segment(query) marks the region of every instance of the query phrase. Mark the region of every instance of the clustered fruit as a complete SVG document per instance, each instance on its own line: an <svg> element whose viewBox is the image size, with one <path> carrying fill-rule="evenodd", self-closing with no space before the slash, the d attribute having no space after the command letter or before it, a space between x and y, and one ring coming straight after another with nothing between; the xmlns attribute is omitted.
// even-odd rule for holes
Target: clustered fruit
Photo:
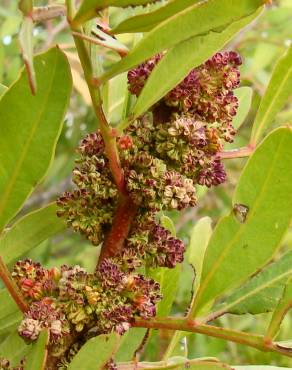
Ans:
<svg viewBox="0 0 292 370"><path fill-rule="evenodd" d="M232 91L240 84L238 67L242 61L236 52L222 52L215 55L202 65L192 70L186 78L157 103L145 114L130 124L122 136L117 138L121 164L124 171L127 196L138 210L122 249L115 255L102 261L94 273L89 273L79 266L46 269L30 260L19 261L15 266L13 276L18 286L29 303L30 307L18 329L20 335L30 341L35 340L42 329L47 328L50 333L50 353L65 362L70 360L70 353L78 351L78 347L91 336L114 331L122 335L137 317L150 318L156 315L155 305L161 298L159 284L141 274L145 267L159 267L172 268L183 261L185 249L183 242L175 237L157 221L159 211L182 210L196 205L196 185L215 186L225 182L226 174L218 154L222 150L224 142L231 142L235 133L232 122L237 110L238 102ZM100 131L85 136L77 150L79 156L73 174L74 190L64 193L58 200L58 216L65 219L68 226L81 233L94 245L102 244L111 228L119 200L119 194L111 174L105 151L105 144ZM128 84L130 93L139 96L151 72L164 55L158 55L128 72Z"/></svg>

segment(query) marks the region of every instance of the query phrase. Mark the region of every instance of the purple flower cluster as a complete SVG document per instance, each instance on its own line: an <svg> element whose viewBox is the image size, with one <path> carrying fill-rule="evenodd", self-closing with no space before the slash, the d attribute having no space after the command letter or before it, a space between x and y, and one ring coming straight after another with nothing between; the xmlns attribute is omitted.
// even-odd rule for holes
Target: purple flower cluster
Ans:
<svg viewBox="0 0 292 370"><path fill-rule="evenodd" d="M129 90L132 94L138 96L140 93L146 82L150 74L154 68L161 58L161 57L160 53L151 59L141 64L136 68L131 70L128 72Z"/></svg>
<svg viewBox="0 0 292 370"><path fill-rule="evenodd" d="M142 216L138 218L133 226L122 255L123 259L129 255L129 251L132 251L132 254L136 253L139 258L145 261L146 265L150 267L163 267L174 268L177 264L182 262L183 260L185 249L184 243L179 239L173 237L169 231L154 221L154 218L150 219L146 219Z"/></svg>

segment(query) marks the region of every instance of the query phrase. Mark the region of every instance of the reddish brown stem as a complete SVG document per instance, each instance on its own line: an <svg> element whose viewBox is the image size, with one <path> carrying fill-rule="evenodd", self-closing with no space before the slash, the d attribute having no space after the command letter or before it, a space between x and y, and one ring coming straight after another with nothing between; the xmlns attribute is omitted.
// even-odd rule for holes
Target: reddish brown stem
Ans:
<svg viewBox="0 0 292 370"><path fill-rule="evenodd" d="M112 257L119 253L123 247L125 239L126 239L130 230L131 224L135 216L137 211L137 207L128 196L121 195L120 199L114 218L111 229L108 234L102 247L98 263L99 263L105 258Z"/></svg>
<svg viewBox="0 0 292 370"><path fill-rule="evenodd" d="M22 312L24 312L28 311L28 307L29 308L17 286L14 282L7 267L4 262L2 258L0 256L0 277L2 280L5 286L16 303Z"/></svg>

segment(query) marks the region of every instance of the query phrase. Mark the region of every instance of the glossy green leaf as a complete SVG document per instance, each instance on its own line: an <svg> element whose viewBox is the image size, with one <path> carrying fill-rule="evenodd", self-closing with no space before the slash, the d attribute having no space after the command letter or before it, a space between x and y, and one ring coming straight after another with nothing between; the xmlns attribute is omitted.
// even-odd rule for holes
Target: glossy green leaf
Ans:
<svg viewBox="0 0 292 370"><path fill-rule="evenodd" d="M0 97L9 89L4 85L0 83Z"/></svg>
<svg viewBox="0 0 292 370"><path fill-rule="evenodd" d="M208 217L204 217L199 219L193 228L191 232L190 242L188 249L188 262L194 267L195 273L195 292L198 287L200 283L200 281L205 252L212 233L212 220Z"/></svg>
<svg viewBox="0 0 292 370"><path fill-rule="evenodd" d="M270 339L273 339L277 334L280 328L280 326L285 316L292 306L292 276L291 274L289 280L287 283L284 289L283 294L272 316L267 332L266 337Z"/></svg>
<svg viewBox="0 0 292 370"><path fill-rule="evenodd" d="M239 220L233 212L219 221L210 240L205 257L201 280L201 284L196 297L193 313L197 312L203 306L220 295L244 282L250 276L265 265L274 255L291 221L292 213L291 183L292 179L292 130L288 128L280 128L272 133L257 149L246 164L239 181L233 199L233 204L242 204L248 209L246 220Z"/></svg>
<svg viewBox="0 0 292 370"><path fill-rule="evenodd" d="M22 57L25 64L26 69L28 77L28 79L32 94L36 94L36 77L34 68L33 53L33 25L34 27L33 21L31 17L24 17L21 28L19 34L19 42L21 47Z"/></svg>
<svg viewBox="0 0 292 370"><path fill-rule="evenodd" d="M252 14L263 4L264 0L244 0L240 1L234 0L211 0L200 2L189 7L184 10L173 15L146 34L139 44L137 44L127 56L117 63L107 72L101 78L101 80L109 79L116 75L129 69L162 51L168 49L193 37L207 35L210 31L218 32L222 31L232 23L241 19L241 18ZM179 54L177 54L176 67L177 67L178 60L180 64L185 59ZM166 82L168 79L160 81Z"/></svg>
<svg viewBox="0 0 292 370"><path fill-rule="evenodd" d="M89 339L81 348L73 359L68 368L68 370L81 370L79 369L93 370L102 369L104 365L108 362L116 351L118 347L119 341L119 336L114 333L110 335L100 335L96 337Z"/></svg>
<svg viewBox="0 0 292 370"><path fill-rule="evenodd" d="M172 236L176 237L176 231L175 226L172 220L168 216L162 215L160 219L161 225L166 229L172 234Z"/></svg>
<svg viewBox="0 0 292 370"><path fill-rule="evenodd" d="M113 124L120 123L123 112L124 106L125 94L128 90L127 85L127 78L126 74L121 74L112 79L113 80L108 81L106 89L104 91L104 97L105 109L108 120L110 122Z"/></svg>
<svg viewBox="0 0 292 370"><path fill-rule="evenodd" d="M193 370L221 370L219 369L228 370L233 370L233 366L232 368L226 364L221 363L213 361L198 361L197 363L189 364L191 365L187 368ZM182 370L186 368L184 367L179 368Z"/></svg>
<svg viewBox="0 0 292 370"><path fill-rule="evenodd" d="M154 69L148 79L134 107L133 112L134 118L139 116L160 99L175 86L184 79L191 69L196 67L204 62L219 50L238 32L245 26L258 16L262 9L259 9L258 11L231 24L225 29L220 32L211 32L206 35L191 38L172 48L162 59ZM179 67L177 69L178 57L179 55Z"/></svg>
<svg viewBox="0 0 292 370"><path fill-rule="evenodd" d="M143 328L130 328L130 330L123 335L121 339L121 343L117 352L115 355L115 361L117 362L121 362L130 361L133 359L135 352L139 347L141 344L146 333L147 329Z"/></svg>
<svg viewBox="0 0 292 370"><path fill-rule="evenodd" d="M166 361L154 362L140 362L139 367L146 369L152 370L165 369L177 369L181 370L185 369L198 370L220 370L218 369L232 370L232 368L226 364L224 364L215 359L210 358L194 359L191 360L181 356L175 356L170 358Z"/></svg>
<svg viewBox="0 0 292 370"><path fill-rule="evenodd" d="M275 67L267 89L261 101L253 126L251 137L251 142L256 144L272 123L276 115L282 108L292 94L292 45L290 47L283 57L281 57Z"/></svg>
<svg viewBox="0 0 292 370"><path fill-rule="evenodd" d="M22 315L20 311L15 312L11 313L3 318L0 318L0 335L3 335L9 333L13 330L16 330L18 325L22 319L23 316Z"/></svg>
<svg viewBox="0 0 292 370"><path fill-rule="evenodd" d="M253 91L250 87L244 86L246 87L241 87L235 90L234 93L235 95L238 99L238 108L237 113L233 120L232 124L235 129L238 129L242 124L246 118L249 112L251 106Z"/></svg>
<svg viewBox="0 0 292 370"><path fill-rule="evenodd" d="M235 290L232 294L228 296L223 305L218 310L234 314L244 314L248 313L252 314L256 314L273 311L276 307L278 302L282 295L285 284L292 275L292 251L287 253L275 262L270 264L262 271L248 281L241 287Z"/></svg>
<svg viewBox="0 0 292 370"><path fill-rule="evenodd" d="M47 356L47 347L49 340L49 334L48 330L44 330L40 333L39 337L36 342L32 344L32 347L27 357L26 362L24 368L24 370L44 370L45 368L45 364Z"/></svg>
<svg viewBox="0 0 292 370"><path fill-rule="evenodd" d="M26 344L24 340L20 337L17 331L18 330L15 330L8 335L1 344L0 347L0 357L4 357L4 358L8 359L11 365L14 366L18 365L21 360L27 354L31 347L30 345Z"/></svg>
<svg viewBox="0 0 292 370"><path fill-rule="evenodd" d="M98 11L110 6L115 7L121 7L136 6L145 5L156 1L158 0L83 0L83 1L74 19L74 25L79 25L83 23L88 20L97 16Z"/></svg>
<svg viewBox="0 0 292 370"><path fill-rule="evenodd" d="M5 318L1 319L0 320L0 335L6 335L12 331L15 330L17 330L17 327L22 319L22 314L18 311L19 312L14 312L6 316Z"/></svg>
<svg viewBox="0 0 292 370"><path fill-rule="evenodd" d="M181 265L179 264L174 268L170 269L164 268L151 269L149 275L152 278L160 284L160 288L163 298L157 305L157 316L161 316L161 317L169 315L172 305L174 301L176 292L178 288L179 282L179 278L181 271Z"/></svg>
<svg viewBox="0 0 292 370"><path fill-rule="evenodd" d="M32 96L29 88L26 74L23 70L20 77L0 99L0 114L2 123L0 127L0 231L19 210L36 185L43 179L52 161L57 141L61 131L63 119L69 100L72 84L69 66L65 55L57 48L52 48L48 52L36 56L34 62L37 79L38 91L36 95Z"/></svg>
<svg viewBox="0 0 292 370"><path fill-rule="evenodd" d="M30 15L28 14L32 11L33 7L33 0L19 0L19 2L18 6L21 12L23 12L24 15Z"/></svg>
<svg viewBox="0 0 292 370"><path fill-rule="evenodd" d="M275 370L288 369L287 367L283 368L285 367L266 366L261 365L259 366L232 366L232 369L237 370Z"/></svg>
<svg viewBox="0 0 292 370"><path fill-rule="evenodd" d="M0 292L0 320L4 318L14 312L16 312L20 309L18 307L6 289L1 289Z"/></svg>
<svg viewBox="0 0 292 370"><path fill-rule="evenodd" d="M38 245L45 240L61 231L65 229L66 225L64 221L56 216L57 207L55 203L53 203L45 207L37 210L26 215L17 221L11 228L6 231L0 239L0 254L6 264L12 263Z"/></svg>
<svg viewBox="0 0 292 370"><path fill-rule="evenodd" d="M144 14L140 14L136 16L129 18L125 20L116 26L111 32L115 34L123 33L140 32L147 32L169 17L172 16L199 1L200 0L173 0L160 8L152 12Z"/></svg>

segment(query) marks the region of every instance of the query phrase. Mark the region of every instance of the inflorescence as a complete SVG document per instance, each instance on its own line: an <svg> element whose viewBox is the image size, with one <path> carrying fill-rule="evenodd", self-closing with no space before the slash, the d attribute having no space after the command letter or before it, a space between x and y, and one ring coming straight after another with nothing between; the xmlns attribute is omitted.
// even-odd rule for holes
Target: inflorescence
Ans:
<svg viewBox="0 0 292 370"><path fill-rule="evenodd" d="M122 167L125 175L125 184L128 197L137 206L138 210L122 249L115 255L102 261L94 273L89 273L79 266L46 269L30 260L19 261L15 266L13 276L18 286L29 303L30 307L18 329L20 335L30 341L35 340L44 327L50 331L50 352L55 356L69 356L78 343L82 343L88 336L115 331L121 335L129 328L135 317L150 318L156 315L155 305L161 298L159 284L141 274L145 267L163 267L172 268L183 261L185 249L183 242L175 237L156 220L159 211L180 210L196 205L196 185L215 186L225 182L226 174L218 154L222 150L224 142L231 142L235 133L232 122L237 110L238 102L232 91L240 84L238 67L242 61L236 52L223 52L215 55L202 65L192 70L184 80L153 106L151 110L133 122L117 140ZM118 203L119 195L111 174L102 136L99 131L88 135L83 139L77 151L79 156L73 174L73 181L76 186L75 190L63 194L58 200L58 215L66 220L68 226L81 233L94 245L101 245L110 229ZM130 93L139 96L151 72L163 56L158 55L128 72L128 84Z"/></svg>

